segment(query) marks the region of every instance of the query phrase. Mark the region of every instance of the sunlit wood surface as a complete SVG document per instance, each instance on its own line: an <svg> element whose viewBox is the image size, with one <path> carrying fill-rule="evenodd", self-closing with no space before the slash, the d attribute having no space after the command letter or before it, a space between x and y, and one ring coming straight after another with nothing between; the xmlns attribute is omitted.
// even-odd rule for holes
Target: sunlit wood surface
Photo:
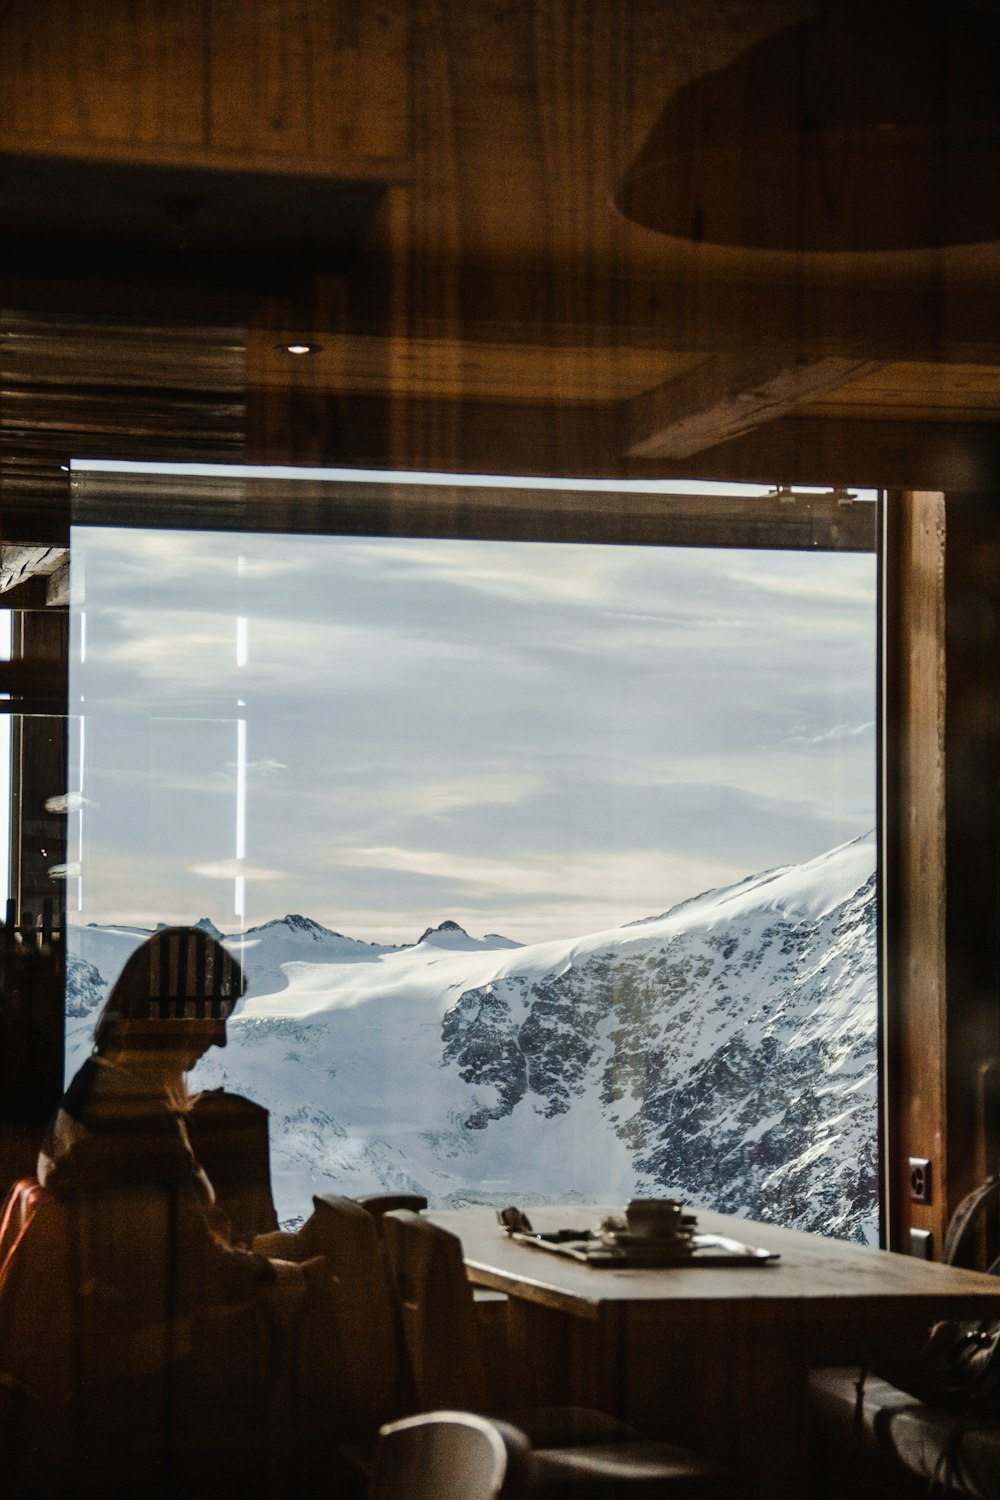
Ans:
<svg viewBox="0 0 1000 1500"><path fill-rule="evenodd" d="M606 1304L651 1304L748 1303L770 1305L780 1317L785 1304L813 1303L832 1319L850 1319L863 1332L863 1319L886 1311L914 1318L1000 1316L1000 1279L833 1239L703 1211L697 1212L699 1230L721 1234L780 1253L776 1264L745 1267L673 1267L661 1269L602 1269L516 1243L501 1229L491 1208L434 1212L434 1220L459 1235L473 1281L583 1317L595 1317ZM567 1205L556 1207L531 1207L526 1210L534 1228L595 1227L602 1217L621 1208Z"/></svg>

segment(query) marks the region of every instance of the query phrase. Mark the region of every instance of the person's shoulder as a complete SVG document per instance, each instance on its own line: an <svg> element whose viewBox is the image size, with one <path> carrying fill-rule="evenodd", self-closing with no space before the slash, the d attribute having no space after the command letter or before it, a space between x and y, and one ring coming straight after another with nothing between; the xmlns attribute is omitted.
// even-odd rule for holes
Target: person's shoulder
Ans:
<svg viewBox="0 0 1000 1500"><path fill-rule="evenodd" d="M96 1093L100 1092L102 1070L96 1058L90 1056L77 1072L59 1103L61 1112L82 1123L88 1108Z"/></svg>
<svg viewBox="0 0 1000 1500"><path fill-rule="evenodd" d="M178 1128L165 1097L149 1090L126 1069L97 1055L93 1055L83 1064L64 1095L60 1105L60 1113L88 1131L99 1133L142 1130L146 1133L176 1135Z"/></svg>

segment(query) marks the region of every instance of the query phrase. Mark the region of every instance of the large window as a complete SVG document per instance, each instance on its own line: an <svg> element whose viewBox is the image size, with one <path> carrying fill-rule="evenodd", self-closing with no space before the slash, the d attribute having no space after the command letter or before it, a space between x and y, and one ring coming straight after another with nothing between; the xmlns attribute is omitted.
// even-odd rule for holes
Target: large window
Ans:
<svg viewBox="0 0 1000 1500"><path fill-rule="evenodd" d="M436 1203L613 1200L674 1190L696 1204L868 1240L877 1239L875 836L875 562L873 554L372 536L324 536L77 526L73 533L72 788L68 896L71 925L67 1070L87 1050L94 1013L128 952L158 922L206 920L231 937L252 982L226 1047L198 1065L197 1083L247 1092L271 1110L273 1172L280 1217L294 1223L317 1191L422 1190Z"/></svg>

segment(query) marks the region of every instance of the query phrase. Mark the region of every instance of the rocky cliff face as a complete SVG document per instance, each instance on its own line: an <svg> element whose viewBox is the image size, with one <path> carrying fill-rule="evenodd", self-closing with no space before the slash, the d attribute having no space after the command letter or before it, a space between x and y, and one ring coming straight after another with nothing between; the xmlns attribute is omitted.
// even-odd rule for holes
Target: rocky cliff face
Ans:
<svg viewBox="0 0 1000 1500"><path fill-rule="evenodd" d="M66 989L66 1015L69 1022L87 1018L93 1023L106 996L108 987L97 967L71 951L67 958Z"/></svg>
<svg viewBox="0 0 1000 1500"><path fill-rule="evenodd" d="M821 917L749 914L721 930L701 925L694 910L690 927L626 950L611 944L558 973L533 980L515 974L465 992L442 1019L443 1056L468 1084L494 1086L496 1100L471 1112L462 1122L466 1130L484 1130L528 1099L541 1119L567 1113L591 1091L599 1096L603 1117L629 1149L639 1193L673 1191L723 1211L861 1238L871 1235L876 1207L875 1020L876 958L873 875Z"/></svg>

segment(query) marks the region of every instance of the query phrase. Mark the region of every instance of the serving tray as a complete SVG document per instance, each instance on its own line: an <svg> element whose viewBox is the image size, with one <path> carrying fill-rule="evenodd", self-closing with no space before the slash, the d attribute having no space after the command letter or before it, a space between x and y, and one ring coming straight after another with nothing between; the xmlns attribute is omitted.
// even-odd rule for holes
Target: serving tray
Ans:
<svg viewBox="0 0 1000 1500"><path fill-rule="evenodd" d="M706 1233L693 1233L686 1245L622 1235L615 1244L610 1244L592 1231L567 1229L553 1232L515 1232L509 1236L515 1242L561 1255L594 1267L627 1268L658 1268L682 1266L759 1266L777 1263L780 1253L747 1244L725 1236Z"/></svg>

